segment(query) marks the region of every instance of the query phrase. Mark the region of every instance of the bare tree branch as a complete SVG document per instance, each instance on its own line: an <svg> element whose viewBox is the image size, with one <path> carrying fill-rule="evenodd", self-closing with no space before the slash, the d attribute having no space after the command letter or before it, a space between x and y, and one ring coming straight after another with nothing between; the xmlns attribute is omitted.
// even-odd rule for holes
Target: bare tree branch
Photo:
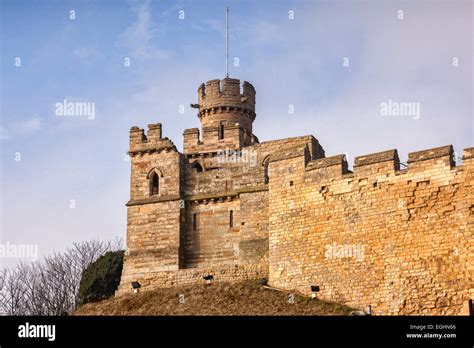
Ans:
<svg viewBox="0 0 474 348"><path fill-rule="evenodd" d="M44 258L41 262L28 263L20 263L16 268L0 270L0 314L15 315L62 315L75 309L78 299L78 293L82 272L93 262L106 252L119 250L123 249L123 239L116 239L108 242L94 240L75 243L63 253L54 253Z"/></svg>

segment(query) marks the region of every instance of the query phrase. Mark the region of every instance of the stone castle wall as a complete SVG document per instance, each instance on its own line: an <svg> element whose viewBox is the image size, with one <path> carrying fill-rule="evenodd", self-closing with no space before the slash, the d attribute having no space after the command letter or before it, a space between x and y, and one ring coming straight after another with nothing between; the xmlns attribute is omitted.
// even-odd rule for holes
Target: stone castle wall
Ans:
<svg viewBox="0 0 474 348"><path fill-rule="evenodd" d="M474 245L473 226L474 149L465 149L463 165L454 165L452 146L410 153L407 168L401 168L396 149L355 158L354 171L349 171L344 155L325 157L324 149L312 135L269 141L260 143L251 130L255 115L255 91L252 85L234 79L210 80L199 88L197 109L202 126L202 137L198 128L184 130L184 153L179 153L171 140L162 137L161 124L150 124L147 131L133 126L130 132L131 183L128 207L127 246L122 277L117 295L131 293L130 283L138 280L143 290L204 282L203 277L212 274L215 281L236 281L267 278L270 285L309 295L312 284L320 287L319 297L364 309L370 305L374 314L467 314L467 300L473 298ZM159 190L152 190L153 179L159 182Z"/></svg>
<svg viewBox="0 0 474 348"><path fill-rule="evenodd" d="M365 309L370 304L374 313L403 315L416 314L467 314L467 301L474 296L473 279L474 262L473 223L474 148L465 150L463 166L454 167L452 161L452 146L409 154L408 169L399 170L398 156L394 150L356 158L354 172L349 172L343 155L308 162L304 147L287 153L270 163L269 216L269 278L272 285L309 294L311 285L320 285L319 297Z"/></svg>
<svg viewBox="0 0 474 348"><path fill-rule="evenodd" d="M249 155L224 157L222 150L200 153L181 154L177 152L172 142L161 135L161 125L149 125L148 134L138 128L132 128L130 149L131 163L131 198L128 204L127 250L121 282L117 294L129 293L131 281L139 281L146 288L159 286L161 278L167 284L181 284L181 281L170 281L168 272L187 270L192 273L181 272L185 278L204 281L193 275L205 273L217 266L221 275L216 280L229 279L235 274L235 280L247 279L258 276L268 277L268 185L265 178L270 156L279 151L300 146L307 148L310 157L323 157L325 152L313 136L304 136L260 143L242 149ZM150 196L150 175L156 171L160 178L160 194ZM204 171L197 172L194 163L199 163ZM230 213L233 221L230 227Z"/></svg>

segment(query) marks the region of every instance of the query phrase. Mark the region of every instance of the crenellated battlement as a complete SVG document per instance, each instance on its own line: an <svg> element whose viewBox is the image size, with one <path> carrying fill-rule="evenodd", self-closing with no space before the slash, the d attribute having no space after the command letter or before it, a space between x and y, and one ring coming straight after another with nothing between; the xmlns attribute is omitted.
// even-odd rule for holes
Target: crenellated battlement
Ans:
<svg viewBox="0 0 474 348"><path fill-rule="evenodd" d="M310 294L310 284L317 284L320 288L318 295L321 299L338 301L361 308L370 304L374 314L410 315L424 313L440 315L467 314L466 305L471 297L472 282L468 274L474 263L472 248L466 241L473 237L469 223L472 212L474 161L474 148L463 149L463 165L455 165L452 145L408 153L408 166L402 165L395 149L355 157L353 171L349 171L346 159L343 154L308 161L308 150L304 148L282 150L272 156L269 167L269 279L272 286Z"/></svg>
<svg viewBox="0 0 474 348"><path fill-rule="evenodd" d="M201 122L203 132L203 136L205 133L204 129L208 127L218 127L219 140L230 134L225 132L224 127L234 126L238 126L242 128L244 133L242 139L240 139L240 134L234 132L233 136L238 137L233 141L241 143L240 147L248 146L254 144L256 138L252 131L252 124L256 117L255 108L255 99L256 93L254 87L249 83L245 81L241 84L240 79L225 78L222 80L216 79L208 81L200 86L198 90L198 104L192 104L192 107L198 108L198 116ZM204 146L208 149L221 147L218 143L211 141L208 143L203 139Z"/></svg>
<svg viewBox="0 0 474 348"><path fill-rule="evenodd" d="M359 168L363 166L380 163L390 162L393 163L394 169L398 170L400 166L400 163L397 150L395 149L380 152L367 155L361 156L356 157L354 163L354 168Z"/></svg>
<svg viewBox="0 0 474 348"><path fill-rule="evenodd" d="M207 112L211 112L217 108L232 108L241 112L255 116L255 101L256 91L252 84L246 81L241 84L239 79L225 78L222 80L216 79L208 81L204 84L201 84L198 90L198 98L200 115L201 115Z"/></svg>
<svg viewBox="0 0 474 348"><path fill-rule="evenodd" d="M326 170L330 168L335 171L339 171L342 173L348 173L348 164L345 155L341 154L342 155L337 155L329 157L317 159L312 161L308 162L306 167L306 171L316 170L320 170L322 169Z"/></svg>
<svg viewBox="0 0 474 348"><path fill-rule="evenodd" d="M468 148L464 149L463 153L463 157L462 158L465 164L467 160L469 163L473 163L471 162L474 161L474 147L470 147L472 148Z"/></svg>
<svg viewBox="0 0 474 348"><path fill-rule="evenodd" d="M183 133L183 153L185 154L203 152L209 152L209 150L216 150L213 152L218 152L219 148L228 149L240 149L244 146L245 130L240 124L223 124L221 129L220 127L212 125L203 127L201 133L198 128L186 129ZM251 140L251 144L259 142L257 138ZM221 131L225 136L221 137ZM202 139L199 138L202 133Z"/></svg>
<svg viewBox="0 0 474 348"><path fill-rule="evenodd" d="M344 154L310 160L309 159L308 149L301 147L289 149L275 153L269 161L273 163L292 159L296 159L304 163L304 170L305 176L311 176L315 173L320 180L329 181L350 173L354 177L384 176L393 175L414 174L419 175L425 172L428 174L432 171L439 170L450 170L454 167L459 169L466 165L472 165L474 162L474 148L464 149L464 165L456 166L454 160L454 151L452 145L446 146L408 153L408 164L401 168L397 149L389 150L355 157L354 162L353 171L349 171L347 162ZM279 166L285 166L285 164L276 164Z"/></svg>
<svg viewBox="0 0 474 348"><path fill-rule="evenodd" d="M408 156L408 169L412 171L415 170L421 171L425 170L429 167L437 165L441 165L447 167L451 167L455 166L454 156L454 151L452 145L447 146L439 147L431 149L409 153Z"/></svg>
<svg viewBox="0 0 474 348"><path fill-rule="evenodd" d="M138 153L149 153L158 151L173 151L177 152L177 149L173 142L167 138L162 138L162 126L160 122L155 124L149 124L147 135L144 130L136 126L131 127L130 131L129 154L132 156Z"/></svg>
<svg viewBox="0 0 474 348"><path fill-rule="evenodd" d="M462 163L456 163L452 145L408 153L407 163L401 163L397 149L356 156L351 171L345 154L325 157L325 151L317 139L310 135L259 142L252 130L255 113L255 89L248 82L227 78L207 81L198 88L198 104L190 104L198 110L201 127L184 129L183 153L178 152L172 141L162 135L161 123L149 124L147 130L136 127L130 128L130 148L131 166L130 199L127 205L127 248L119 294L131 293L130 283L138 281L144 291L154 286L165 287L174 286L182 282L201 283L203 274L213 274L215 282L265 277L272 286L309 295L312 285L320 286L319 298L361 308L371 307L374 314L467 314L463 306L472 297L470 273L474 264L472 238L471 218L473 210L474 148L463 149Z"/></svg>

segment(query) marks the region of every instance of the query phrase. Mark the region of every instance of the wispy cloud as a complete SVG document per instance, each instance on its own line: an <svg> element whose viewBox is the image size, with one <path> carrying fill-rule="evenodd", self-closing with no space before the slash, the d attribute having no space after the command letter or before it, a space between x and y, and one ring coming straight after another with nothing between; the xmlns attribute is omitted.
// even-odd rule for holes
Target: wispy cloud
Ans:
<svg viewBox="0 0 474 348"><path fill-rule="evenodd" d="M19 136L28 135L35 133L41 129L41 121L39 117L34 117L30 118L27 118L23 120L19 121L15 121L7 123L3 126L0 126L0 140L5 140Z"/></svg>
<svg viewBox="0 0 474 348"><path fill-rule="evenodd" d="M196 90L200 83L224 76L224 17L214 1L185 2L182 6L171 1L119 2L84 2L91 21L68 21L62 29L42 23L54 23L65 15L62 8L52 6L39 17L41 5L25 0L15 13L11 8L5 24L5 53L13 57L21 53L23 66L19 68L5 66L2 114L0 134L2 153L10 160L3 171L2 200L20 202L0 207L5 239L24 238L38 243L44 252L68 245L74 240L100 235L106 237L126 232L126 212L124 204L129 198L129 162L124 159L130 126L146 127L147 123L162 122L165 134L182 150L182 129L201 126L195 110L188 107L197 100ZM472 101L472 34L471 21L472 5L470 1L439 2L357 1L295 1L295 20L288 19L287 10L273 0L255 2L231 1L230 55L240 57L240 67L230 66L230 76L250 81L257 90L257 116L253 129L261 141L313 133L329 155L348 152L349 162L356 156L398 147L402 161L408 152L452 143L458 153L473 144ZM54 117L54 104L64 101L95 102L97 115L93 122L84 117ZM379 105L389 99L400 102L420 102L421 118L381 116ZM132 57L132 69L123 68L121 57ZM396 15L402 4L406 18L400 22ZM22 162L13 162L13 154L21 149ZM186 20L178 20L178 10L186 10ZM460 67L452 68L452 57L459 57ZM342 67L342 57L351 58L349 67ZM69 209L70 199L77 200L77 209ZM289 115L289 104L294 104L295 114ZM51 213L58 219L43 219ZM180 104L185 106L185 113L179 113ZM44 206L45 198L54 203ZM38 30L30 31L32 22ZM24 220L25 212L32 218Z"/></svg>
<svg viewBox="0 0 474 348"><path fill-rule="evenodd" d="M88 59L95 58L101 56L101 53L96 48L92 47L83 46L81 47L77 47L77 48L73 50L73 55L78 58L83 59Z"/></svg>
<svg viewBox="0 0 474 348"><path fill-rule="evenodd" d="M9 138L9 136L6 128L2 127L0 127L0 140L4 140Z"/></svg>
<svg viewBox="0 0 474 348"><path fill-rule="evenodd" d="M19 121L10 123L8 127L1 130L2 139L6 139L11 135L26 135L34 133L41 129L41 121L39 117L35 117Z"/></svg>
<svg viewBox="0 0 474 348"><path fill-rule="evenodd" d="M427 11L428 5L423 2L415 2L404 7L408 17L403 20L397 19L397 4L384 3L379 6L366 6L347 2L324 8L307 8L296 22L281 23L266 25L260 20L246 30L257 34L248 37L248 45L257 47L259 52L265 41L278 37L276 43L285 42L286 50L274 50L270 55L267 50L255 56L252 72L270 71L273 78L256 78L260 112L256 120L266 126L263 135L258 124L254 127L261 140L284 137L289 135L315 134L329 154L353 151L349 157L396 147L404 158L408 152L452 143L458 149L467 145L472 131L460 125L466 125L472 112L470 79L472 68L469 59L471 51L468 44L471 36L465 13L468 4L450 7L441 3L436 10ZM380 113L380 104L389 100L421 103L421 118L395 117L383 117ZM283 128L277 124L261 119L267 115L281 119L287 126ZM464 63L455 68L451 65L454 56ZM295 115L288 115L288 104L294 105ZM343 57L348 57L351 65L343 67ZM349 137L334 137L341 132ZM275 90L275 85L286 86Z"/></svg>
<svg viewBox="0 0 474 348"><path fill-rule="evenodd" d="M135 21L119 35L117 45L125 50L132 57L142 59L166 59L171 56L171 52L165 49L159 48L154 45L154 40L162 28L158 27L152 17L152 12L150 6L150 1L138 3L135 2L131 4L131 9L135 15Z"/></svg>

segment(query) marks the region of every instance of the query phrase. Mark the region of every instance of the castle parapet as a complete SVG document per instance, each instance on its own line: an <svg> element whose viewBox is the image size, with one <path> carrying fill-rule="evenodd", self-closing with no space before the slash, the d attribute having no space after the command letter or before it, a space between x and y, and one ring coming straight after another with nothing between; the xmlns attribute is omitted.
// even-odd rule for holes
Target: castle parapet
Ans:
<svg viewBox="0 0 474 348"><path fill-rule="evenodd" d="M130 130L130 146L135 145L141 144L147 141L147 138L144 132L144 129L138 128L140 127L133 126Z"/></svg>
<svg viewBox="0 0 474 348"><path fill-rule="evenodd" d="M454 152L452 145L444 146L426 150L414 152L408 154L408 165L410 171L422 171L429 167L438 166L442 166L450 168L455 165L453 156Z"/></svg>
<svg viewBox="0 0 474 348"><path fill-rule="evenodd" d="M148 131L147 135L148 143L155 143L160 142L158 141L162 139L162 124L160 123L156 123L158 124L149 124L148 127Z"/></svg>
<svg viewBox="0 0 474 348"><path fill-rule="evenodd" d="M183 153L186 154L194 153L202 151L208 151L213 149L218 153L218 149L231 150L240 149L244 146L245 130L239 123L230 123L228 124L222 124L221 127L215 126L205 126L202 130L202 140L199 139L200 133L198 128L186 129L183 134L184 139L183 146ZM251 144L258 142L258 138L251 138Z"/></svg>
<svg viewBox="0 0 474 348"><path fill-rule="evenodd" d="M389 150L370 154L356 157L354 163L354 173L357 175L364 175L378 173L386 173L395 171L400 169L400 163L397 150L393 149Z"/></svg>
<svg viewBox="0 0 474 348"><path fill-rule="evenodd" d="M211 144L217 141L219 136L219 127L217 126L207 126L202 128L203 133L203 137L202 139L203 143L207 144Z"/></svg>
<svg viewBox="0 0 474 348"><path fill-rule="evenodd" d="M470 147L472 148L468 148L464 149L463 154L463 165L465 166L469 166L474 165L474 147Z"/></svg>
<svg viewBox="0 0 474 348"><path fill-rule="evenodd" d="M245 81L242 84L242 93L239 79L226 78L222 80L216 79L208 81L205 84L201 84L198 90L198 97L200 113L203 113L210 109L223 106L243 109L252 114L255 112L255 97L256 93L254 87L249 82Z"/></svg>
<svg viewBox="0 0 474 348"><path fill-rule="evenodd" d="M148 134L145 134L145 130L135 126L130 128L130 133L129 154L133 155L137 153L144 152L159 151L163 150L168 151L177 151L176 147L170 139L166 138L162 138L162 125L159 123L155 124L148 124Z"/></svg>
<svg viewBox="0 0 474 348"><path fill-rule="evenodd" d="M200 132L198 128L189 128L191 129L186 129L183 133L183 152L186 153L198 152L198 147L200 144L199 135L200 137Z"/></svg>
<svg viewBox="0 0 474 348"><path fill-rule="evenodd" d="M320 175L335 176L339 176L348 172L348 164L346 160L346 156L343 154L333 156L309 161L306 167L306 171L311 171L312 174L316 173Z"/></svg>
<svg viewBox="0 0 474 348"><path fill-rule="evenodd" d="M308 149L306 145L302 146L301 145L295 147L289 148L272 155L269 160L270 163L286 160L290 159L304 156L305 160L309 159L309 153Z"/></svg>
<svg viewBox="0 0 474 348"><path fill-rule="evenodd" d="M255 109L256 93L255 88L249 83L245 81L241 84L240 80L226 77L222 80L216 79L210 80L200 85L198 89L198 104L191 104L192 107L198 109L198 117L201 123L202 131L202 149L206 151L218 151L230 146L232 148L236 147L240 149L243 147L252 145L258 143L258 139L254 136L252 129L252 125L256 117ZM218 127L217 135L216 137L215 128L210 129L209 127ZM238 130L235 126L239 126Z"/></svg>
<svg viewBox="0 0 474 348"><path fill-rule="evenodd" d="M398 175L409 172L414 173L426 172L427 176L435 170L452 170L455 164L453 157L454 152L452 145L409 153L408 165L406 169L400 170L400 160L396 149L389 150L356 157L354 161L354 173L349 171L347 162L344 154L310 160L307 147L296 147L288 148L275 154L270 157L270 162L275 162L300 157L305 164L304 173L305 178L313 180L319 178L318 180L328 180L340 177L345 174L349 174L360 178L394 175ZM466 148L463 153L463 167L469 167L474 165L474 148Z"/></svg>

